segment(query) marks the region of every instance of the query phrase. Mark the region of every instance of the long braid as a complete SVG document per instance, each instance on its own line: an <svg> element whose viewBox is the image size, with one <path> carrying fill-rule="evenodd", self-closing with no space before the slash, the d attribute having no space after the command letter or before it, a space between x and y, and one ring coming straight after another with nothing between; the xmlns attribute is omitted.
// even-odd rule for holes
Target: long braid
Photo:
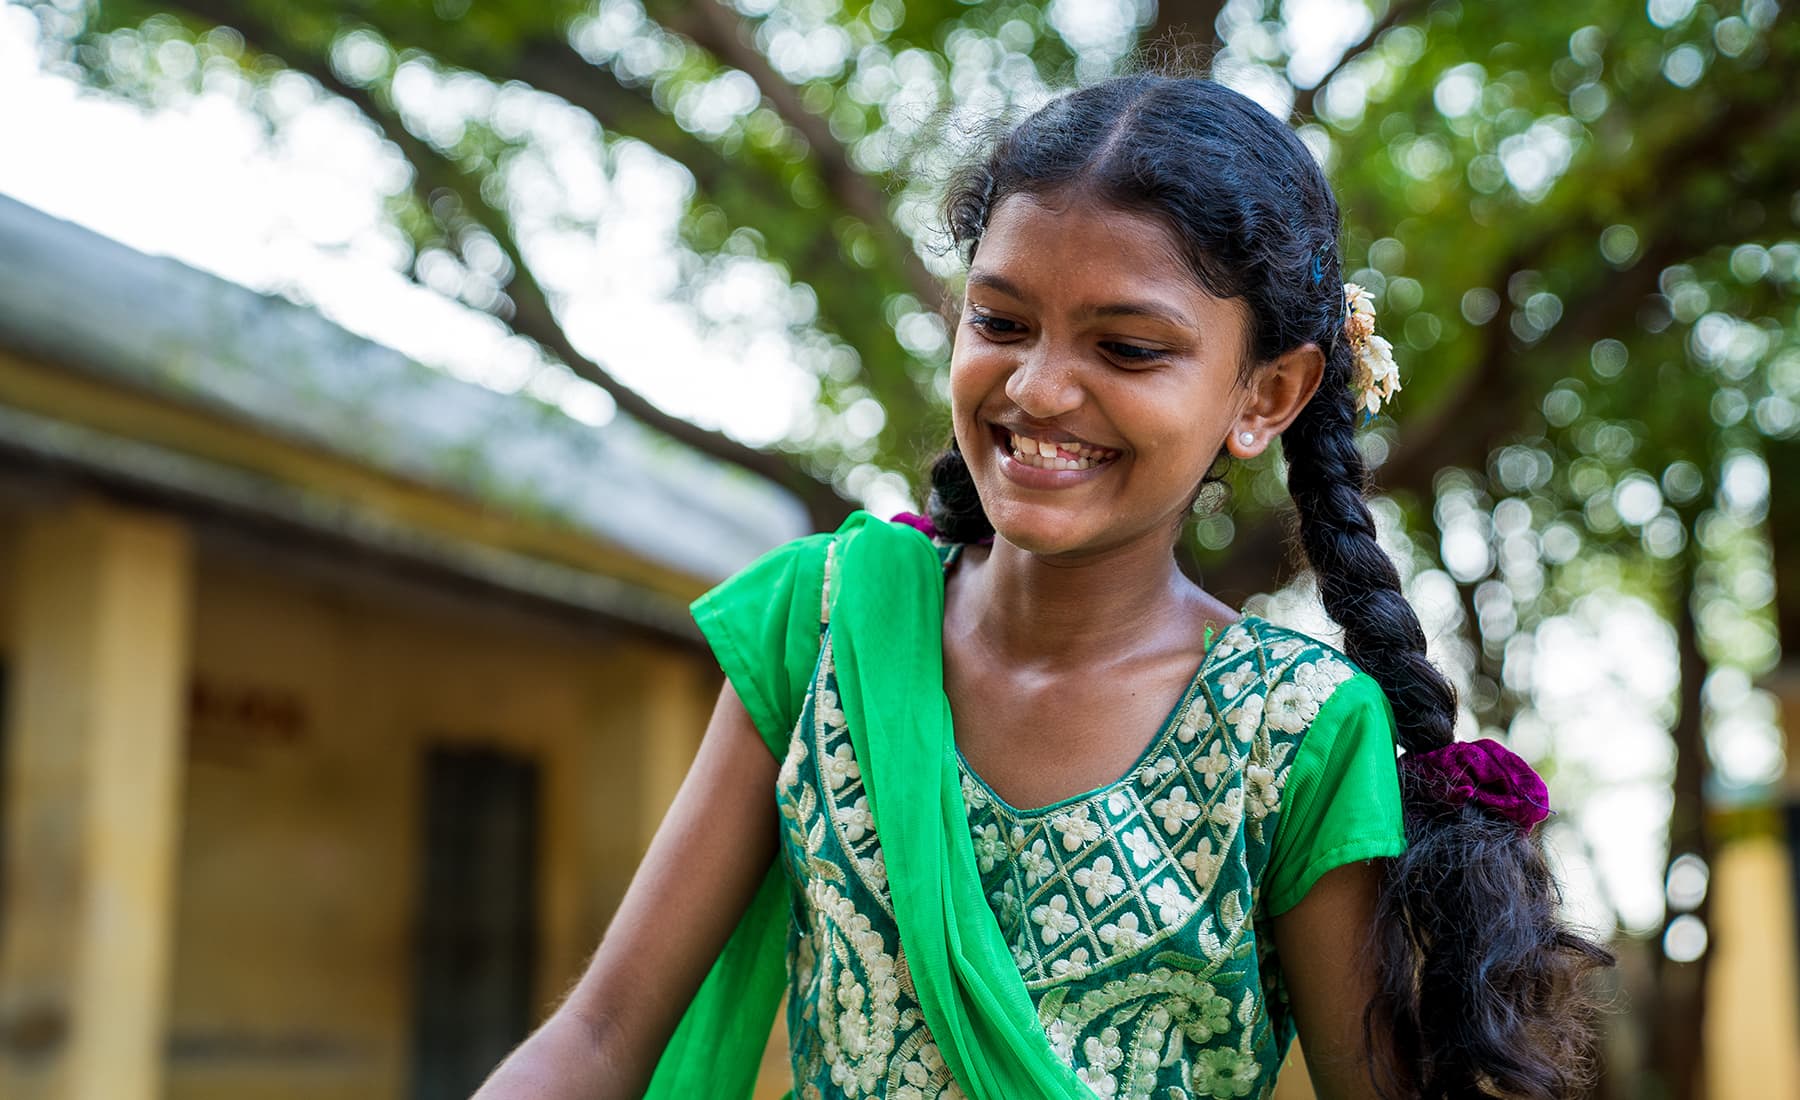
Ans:
<svg viewBox="0 0 1800 1100"><path fill-rule="evenodd" d="M1523 831L1467 805L1448 810L1419 790L1404 767L1400 774L1409 851L1386 866L1377 922L1382 992L1364 1020L1370 1038L1382 1023L1391 1036L1395 1064L1371 1066L1385 1095L1416 1095L1433 1100L1481 1095L1556 1100L1581 1092L1593 1075L1586 1027L1568 1025L1591 1019L1594 1003L1579 979L1589 970L1612 963L1611 954L1567 927L1558 914L1560 893L1541 851ZM1452 741L1457 699L1454 687L1427 658L1423 629L1400 589L1396 568L1380 546L1365 498L1368 471L1354 440L1353 410L1346 388L1351 354L1338 340L1320 391L1283 435L1290 491L1300 518L1300 538L1326 610L1345 630L1345 653L1381 684L1395 713L1398 742L1408 751L1429 751Z"/></svg>
<svg viewBox="0 0 1800 1100"><path fill-rule="evenodd" d="M1427 751L1452 741L1458 699L1453 685L1427 658L1424 631L1401 589L1397 569L1377 540L1375 521L1365 501L1369 474L1356 442L1347 385L1351 356L1347 341L1340 340L1330 355L1319 391L1281 437L1288 464L1288 489L1300 518L1300 542L1316 578L1321 601L1332 618L1346 629L1346 655L1384 686L1397 719L1399 744L1410 751Z"/></svg>
<svg viewBox="0 0 1800 1100"><path fill-rule="evenodd" d="M1322 385L1282 436L1301 543L1328 613L1345 628L1346 654L1380 684L1395 714L1397 742L1410 753L1450 745L1458 706L1455 688L1426 657L1426 638L1383 549L1365 499L1370 476L1355 443L1354 409L1348 387L1353 358L1343 328L1338 204L1316 162L1295 134L1246 97L1212 82L1145 73L1106 81L1054 99L961 168L945 198L944 218L966 262L972 258L994 206L1008 195L1081 190L1120 210L1151 215L1166 225L1200 285L1217 298L1245 300L1255 321L1246 363L1249 370L1307 342L1330 348ZM1404 765L1401 780L1408 850L1385 865L1375 930L1381 991L1363 1018L1373 1075L1384 1094L1439 1100L1476 1096L1557 1100L1577 1094L1589 1076L1593 1006L1581 978L1612 957L1561 921L1557 886L1536 843L1512 822L1488 815L1471 803L1449 808L1418 787ZM965 463L953 448L933 467L930 511L939 529L964 542L991 534Z"/></svg>

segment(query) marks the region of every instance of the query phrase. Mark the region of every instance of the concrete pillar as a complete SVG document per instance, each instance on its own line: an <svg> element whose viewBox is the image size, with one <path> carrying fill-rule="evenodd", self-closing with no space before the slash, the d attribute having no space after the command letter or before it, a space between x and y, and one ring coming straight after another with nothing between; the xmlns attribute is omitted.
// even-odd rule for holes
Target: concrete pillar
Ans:
<svg viewBox="0 0 1800 1100"><path fill-rule="evenodd" d="M715 682L707 674L708 657L664 649L634 639L622 643L595 669L591 681L591 735L583 745L579 787L568 796L578 800L582 850L576 865L585 868L588 896L581 901L575 934L587 940L586 952L609 920L697 752L710 712L711 696L703 689ZM547 843L559 846L566 838L552 836Z"/></svg>
<svg viewBox="0 0 1800 1100"><path fill-rule="evenodd" d="M619 838L627 847L621 850L634 864L647 847L695 757L711 712L712 696L701 694L708 658L639 642L621 645L595 683L598 690L596 732L602 747L601 766L611 773L611 783L630 797L612 803L612 831L630 827ZM628 805L632 820L626 822L621 813Z"/></svg>
<svg viewBox="0 0 1800 1100"><path fill-rule="evenodd" d="M1721 846L1711 873L1713 940L1716 952L1710 968L1708 1006L1705 1018L1707 1049L1707 1096L1716 1100L1757 1100L1764 1097L1800 1097L1800 962L1796 961L1791 864L1786 843L1773 836L1741 839Z"/></svg>
<svg viewBox="0 0 1800 1100"><path fill-rule="evenodd" d="M0 1095L10 1100L151 1100L160 1096L172 933L192 570L189 539L176 521L83 501L29 522L20 546L4 797L5 877L0 913Z"/></svg>

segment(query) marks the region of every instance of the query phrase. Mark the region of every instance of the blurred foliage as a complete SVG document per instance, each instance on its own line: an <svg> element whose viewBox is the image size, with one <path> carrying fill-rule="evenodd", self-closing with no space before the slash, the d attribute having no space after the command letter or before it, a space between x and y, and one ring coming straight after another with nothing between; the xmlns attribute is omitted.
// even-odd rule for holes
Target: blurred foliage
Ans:
<svg viewBox="0 0 1800 1100"><path fill-rule="evenodd" d="M946 0L601 0L597 3L421 0L37 0L48 61L116 94L155 104L222 89L257 107L277 132L298 98L342 100L406 165L390 201L415 279L499 318L653 426L800 491L825 523L879 477L912 479L944 435L945 287L954 299L959 267L935 227L932 201L946 165L990 119L1016 115L1065 85L1167 57L1198 64L1294 120L1340 191L1347 277L1371 288L1402 365L1404 394L1362 437L1422 569L1454 578L1469 639L1468 700L1479 725L1504 731L1532 703L1521 638L1602 586L1641 594L1675 622L1672 601L1691 588L1721 610L1698 618L1707 657L1759 677L1776 661L1772 587L1742 580L1768 488L1762 442L1793 436L1800 421L1796 288L1800 283L1800 107L1787 78L1800 68L1800 28L1771 0L1530 5L1400 0L1362 12L1323 63L1295 27L1321 6L1062 0L1047 5ZM793 292L789 330L818 385L816 406L777 447L758 449L668 415L617 381L566 337L554 270L532 243L546 234L591 232L597 215L566 183L567 156L586 157L606 171L645 147L687 173L681 284L702 324L730 325L706 307L706 288L743 262L771 268ZM1234 473L1235 504L1198 522L1193 550L1212 587L1235 594L1274 587L1284 544L1279 462L1268 456Z"/></svg>
<svg viewBox="0 0 1800 1100"><path fill-rule="evenodd" d="M1767 695L1751 687L1779 658L1766 515L1771 487L1764 452L1800 431L1800 96L1800 26L1773 0L1601 0L1579 5L1390 0L1384 5L1057 0L1049 5L938 0L534 0L174 0L37 0L49 64L150 105L220 88L259 108L277 131L295 96L339 98L395 149L407 168L390 201L416 279L504 321L653 426L800 491L823 524L879 477L912 477L943 438L942 390L949 336L941 305L959 277L931 216L944 167L988 119L1017 115L1059 88L1173 54L1292 117L1334 180L1344 207L1346 275L1372 289L1406 381L1402 396L1361 438L1391 504L1380 508L1422 608L1433 590L1455 593L1432 627L1461 637L1465 699L1478 728L1520 734L1551 721L1535 711L1534 638L1609 590L1647 602L1670 627L1681 683L1674 694L1670 857L1706 846L1699 810L1681 800L1755 793L1782 767ZM596 215L566 187L559 157L586 157L606 171L644 147L686 171L682 282L702 323L729 325L705 309L705 287L739 263L770 266L793 290L792 338L818 382L817 410L774 448L758 450L662 413L582 355L563 333L556 282L531 245L545 231L591 232ZM1274 588L1285 543L1279 463L1268 456L1234 473L1234 505L1199 521L1193 551L1211 587L1233 594ZM1355 19L1322 62L1301 23L1346 6ZM1587 789L1578 767L1557 777L1554 744L1537 744L1561 798Z"/></svg>
<svg viewBox="0 0 1800 1100"><path fill-rule="evenodd" d="M1579 507L1605 543L1630 534L1654 557L1672 548L1667 515L1615 524L1597 503L1595 474L1564 485L1579 454L1614 488L1682 461L1715 468L1729 427L1791 428L1794 379L1739 365L1756 358L1721 335L1719 315L1741 318L1777 346L1785 326L1768 318L1800 275L1779 234L1793 228L1799 120L1781 74L1796 50L1796 32L1773 2L1517 6L1399 0L1371 13L1328 72L1302 74L1293 52L1301 42L1278 3L1148 5L1127 0L971 5L946 0L532 3L393 0L43 1L36 5L52 48L94 83L154 103L206 87L227 70L249 77L242 90L280 124L280 78L297 73L353 106L406 159L411 179L392 199L418 278L498 316L657 427L803 491L822 518L843 507L816 483L855 497L876 469L913 474L942 435L940 385L949 340L939 308L957 267L934 234L933 188L975 121L1031 107L1056 88L1144 61L1141 43L1191 45L1189 65L1216 51L1215 74L1297 118L1335 180L1347 214L1346 267L1373 289L1408 376L1398 425L1384 422L1371 440L1384 483L1417 514L1443 467L1481 468L1506 444L1549 457L1560 484L1533 509ZM665 416L578 352L561 328L555 291L523 247L534 223L576 228L593 216L557 194L557 146L575 140L604 164L637 142L682 165L693 181L684 227L690 289L745 256L774 265L817 305L796 311L822 411L770 454ZM1240 506L1198 532L1201 560L1218 567L1227 544L1267 550L1241 530L1281 498L1267 461L1239 478ZM1223 571L1246 589L1268 580L1260 552ZM577 111L586 133L543 121L545 96ZM1623 449L1621 430L1656 449Z"/></svg>

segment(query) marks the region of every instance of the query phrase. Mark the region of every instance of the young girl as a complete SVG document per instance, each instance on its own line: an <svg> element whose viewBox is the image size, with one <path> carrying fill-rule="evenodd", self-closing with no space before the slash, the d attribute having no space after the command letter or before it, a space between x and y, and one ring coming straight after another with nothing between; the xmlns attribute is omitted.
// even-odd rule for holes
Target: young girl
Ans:
<svg viewBox="0 0 1800 1100"><path fill-rule="evenodd" d="M1366 302L1339 281L1339 213L1326 181L1297 136L1248 99L1207 80L1138 75L1072 92L1032 114L957 178L944 211L970 267L951 368L952 446L934 467L930 519L888 524L858 512L840 530L779 548L696 603L696 617L728 678L696 762L587 972L557 1012L485 1084L479 1098L746 1097L783 991L798 1098L1265 1097L1296 1033L1320 1096L1563 1097L1580 1090L1588 1031L1578 978L1608 956L1558 923L1556 887L1527 831L1547 812L1537 776L1496 742L1451 743L1456 695L1425 655L1425 639L1366 509L1355 420L1394 388ZM1200 489L1230 457L1256 456L1280 434L1304 547L1326 609L1345 629L1345 651L1220 602L1177 569L1173 548Z"/></svg>

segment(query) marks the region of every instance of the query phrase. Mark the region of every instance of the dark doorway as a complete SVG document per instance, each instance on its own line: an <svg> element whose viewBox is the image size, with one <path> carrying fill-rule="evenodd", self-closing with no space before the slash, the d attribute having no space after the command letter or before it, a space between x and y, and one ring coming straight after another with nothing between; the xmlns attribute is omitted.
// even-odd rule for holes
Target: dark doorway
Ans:
<svg viewBox="0 0 1800 1100"><path fill-rule="evenodd" d="M539 767L532 759L496 750L435 746L424 757L422 890L416 946L413 1100L465 1100L532 1026L536 939Z"/></svg>

